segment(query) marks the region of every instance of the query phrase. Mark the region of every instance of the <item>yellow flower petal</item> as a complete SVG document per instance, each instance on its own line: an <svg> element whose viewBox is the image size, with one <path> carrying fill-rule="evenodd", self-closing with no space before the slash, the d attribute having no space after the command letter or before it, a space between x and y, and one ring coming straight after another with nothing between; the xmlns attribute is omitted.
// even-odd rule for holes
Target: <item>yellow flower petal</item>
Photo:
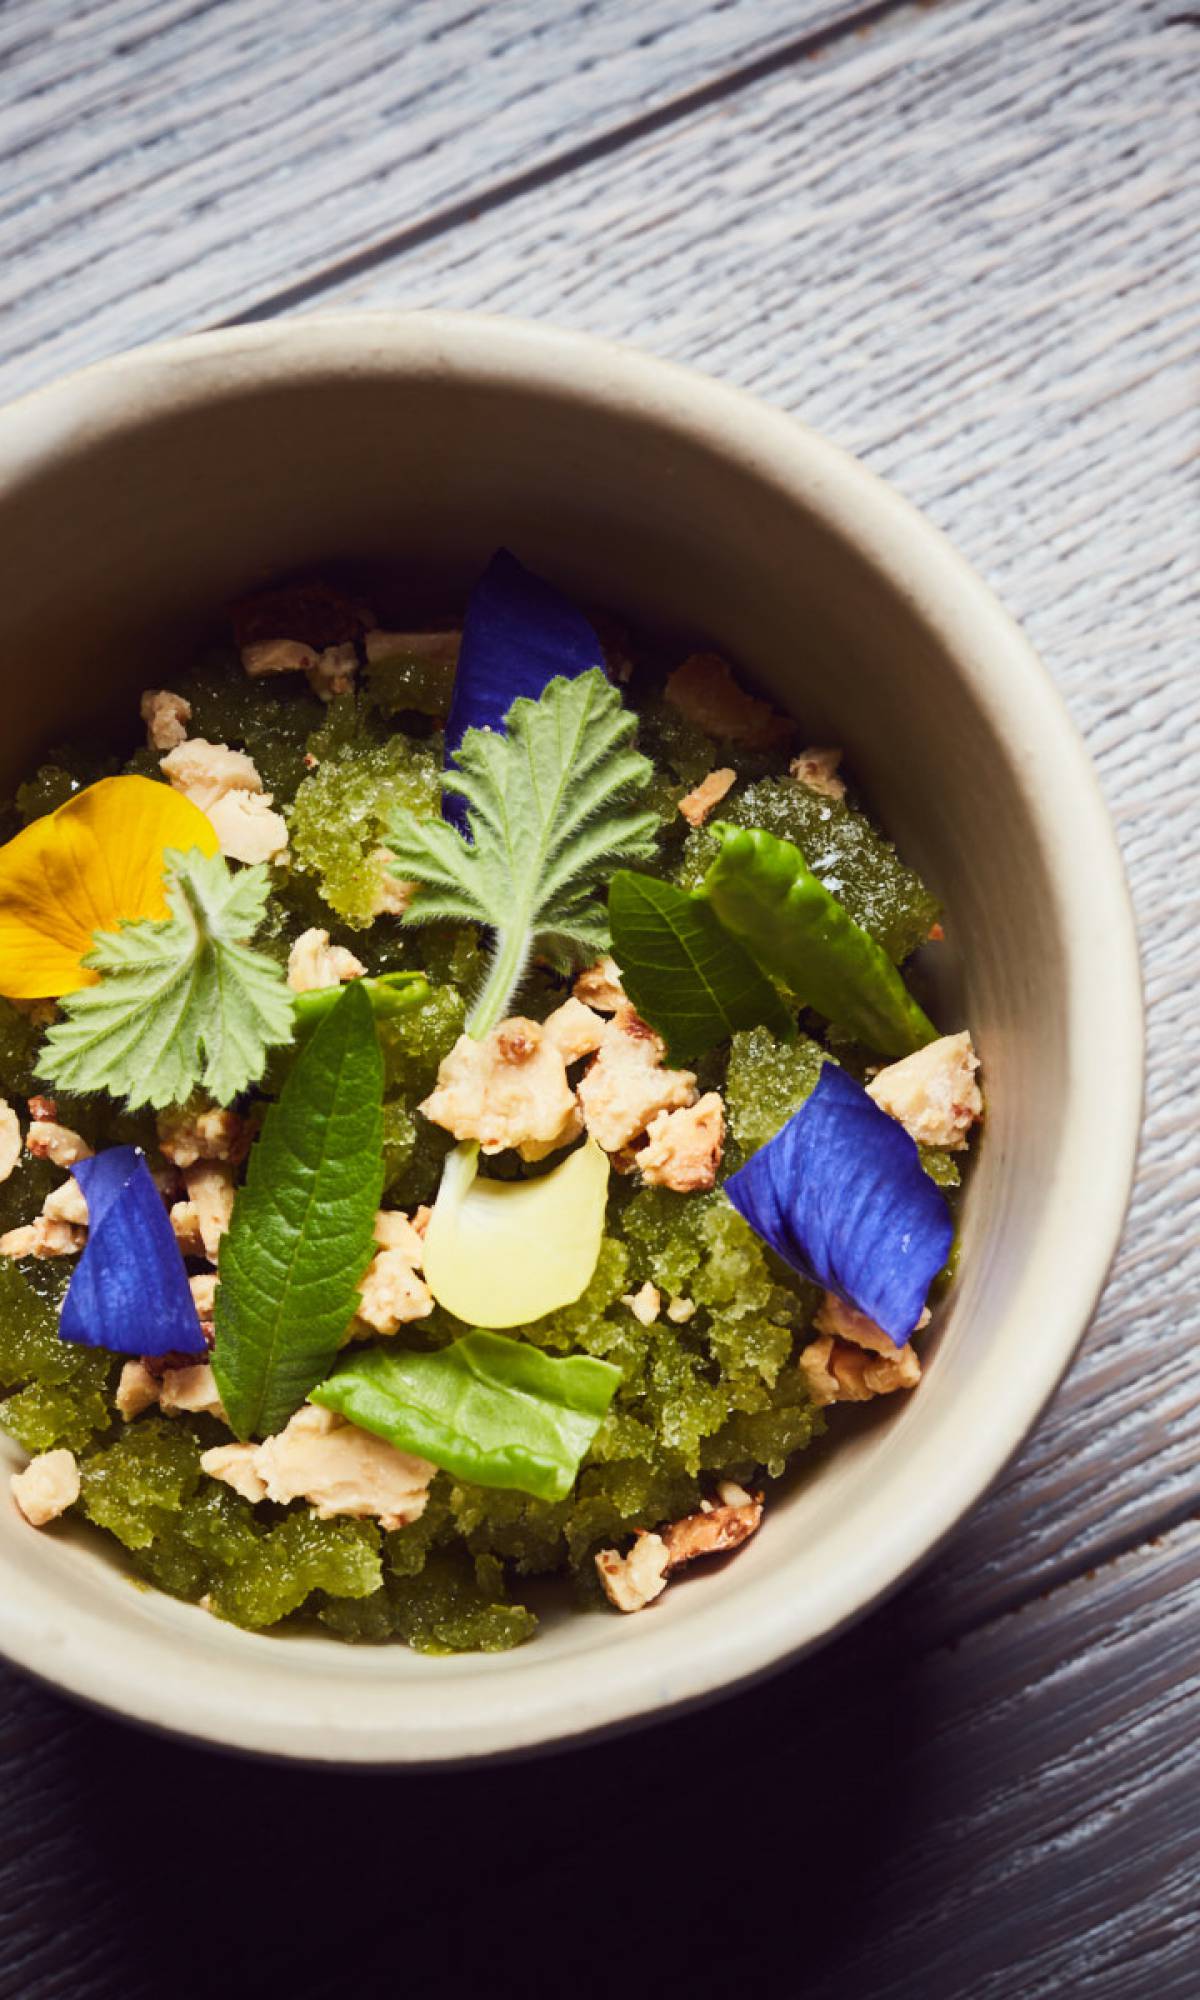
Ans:
<svg viewBox="0 0 1200 2000"><path fill-rule="evenodd" d="M217 836L203 812L166 785L139 776L120 776L91 785L54 812L34 822L0 849L0 993L20 1000L58 996L95 982L97 976L80 965L97 929L114 930L122 920L166 917L169 913L163 887L163 853L168 848L201 848L206 855L217 853Z"/></svg>
<svg viewBox="0 0 1200 2000"><path fill-rule="evenodd" d="M607 1155L590 1139L560 1165L537 1179L518 1183L477 1179L478 1149L474 1144L459 1145L449 1154L425 1238L424 1270L435 1299L452 1314L476 1327L498 1329L528 1323L579 1298L594 1273L602 1241L609 1171Z"/></svg>

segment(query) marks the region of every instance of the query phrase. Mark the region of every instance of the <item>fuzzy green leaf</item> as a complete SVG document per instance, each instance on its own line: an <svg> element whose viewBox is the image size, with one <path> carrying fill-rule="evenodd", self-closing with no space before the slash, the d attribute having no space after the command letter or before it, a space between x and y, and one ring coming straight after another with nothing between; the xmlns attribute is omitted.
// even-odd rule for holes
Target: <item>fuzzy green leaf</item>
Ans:
<svg viewBox="0 0 1200 2000"><path fill-rule="evenodd" d="M561 1500L569 1493L581 1460L604 1417L621 1379L620 1368L582 1354L556 1359L523 1342L490 1332L472 1331L435 1353L408 1352L394 1347L370 1349L349 1359L311 1395L314 1402L341 1413L354 1423L476 1485L520 1490L546 1500Z"/></svg>
<svg viewBox="0 0 1200 2000"><path fill-rule="evenodd" d="M149 1105L157 1109L186 1100L197 1085L223 1105L263 1074L270 1047L291 1041L294 1029L292 997L279 964L245 944L261 922L268 892L268 873L263 865L233 872L221 857L168 849L164 857L169 919L128 922L115 932L99 931L84 963L101 974L99 983L63 997L63 1018L48 1030L38 1074L62 1090L78 1093L101 1091L126 1100L130 1108Z"/></svg>
<svg viewBox="0 0 1200 2000"><path fill-rule="evenodd" d="M383 1186L382 1119L383 1064L370 999L357 982L349 985L299 1055L277 1103L269 1109L221 1248L215 1314L214 1370L231 1426L241 1439L278 1430L328 1371L358 1304L357 1286L372 1257L374 1219Z"/></svg>
<svg viewBox="0 0 1200 2000"><path fill-rule="evenodd" d="M782 1037L792 1033L796 1024L778 992L743 946L726 931L709 903L660 879L620 870L612 879L609 898L613 951L621 969L622 983L641 1016L666 1039L672 1061L693 1060L738 1030L765 1024Z"/></svg>
<svg viewBox="0 0 1200 2000"><path fill-rule="evenodd" d="M444 821L420 820L404 809L392 812L387 840L396 877L423 884L405 922L474 920L495 933L495 954L487 979L467 1023L468 1033L483 1034L504 1015L536 941L564 942L592 954L608 945L606 912L597 892L615 865L653 855L657 815L629 809L627 801L648 784L653 766L631 747L636 724L599 668L573 678L552 680L538 700L518 698L509 711L504 734L468 728L442 783L465 801L469 839Z"/></svg>

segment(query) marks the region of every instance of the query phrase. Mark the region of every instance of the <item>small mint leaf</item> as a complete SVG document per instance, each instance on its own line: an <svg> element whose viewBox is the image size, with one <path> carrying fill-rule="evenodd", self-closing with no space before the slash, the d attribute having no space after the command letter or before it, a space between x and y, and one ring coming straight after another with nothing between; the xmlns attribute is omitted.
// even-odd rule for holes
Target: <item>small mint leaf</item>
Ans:
<svg viewBox="0 0 1200 2000"><path fill-rule="evenodd" d="M382 1120L383 1065L370 998L357 982L349 985L301 1051L251 1153L247 1176L221 1247L216 1298L214 1369L231 1426L242 1439L279 1430L328 1371L358 1304L358 1284L372 1257L374 1220L383 1187Z"/></svg>

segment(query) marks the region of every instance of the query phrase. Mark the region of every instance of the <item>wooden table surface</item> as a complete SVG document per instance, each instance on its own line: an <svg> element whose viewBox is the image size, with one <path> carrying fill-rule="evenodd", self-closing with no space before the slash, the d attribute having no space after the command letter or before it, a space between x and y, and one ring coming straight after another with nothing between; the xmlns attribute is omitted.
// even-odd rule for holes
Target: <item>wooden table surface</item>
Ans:
<svg viewBox="0 0 1200 2000"><path fill-rule="evenodd" d="M1200 1995L1200 1027L1197 950L1200 748L1197 656L1200 15L1181 0L944 0L925 6L789 0L6 0L0 22L0 396L14 396L69 368L165 333L331 306L458 306L543 317L631 340L754 389L854 449L942 525L1024 623L1090 744L1117 823L1139 912L1151 1019L1147 1125L1135 1199L1113 1276L1083 1351L1053 1409L997 1490L916 1583L826 1654L713 1709L618 1742L491 1773L374 1780L252 1768L138 1734L0 1675L0 1996L7 2000L206 1994L387 1995L436 1980L442 1991L713 1994L754 1986L826 2000L1137 2000Z"/></svg>

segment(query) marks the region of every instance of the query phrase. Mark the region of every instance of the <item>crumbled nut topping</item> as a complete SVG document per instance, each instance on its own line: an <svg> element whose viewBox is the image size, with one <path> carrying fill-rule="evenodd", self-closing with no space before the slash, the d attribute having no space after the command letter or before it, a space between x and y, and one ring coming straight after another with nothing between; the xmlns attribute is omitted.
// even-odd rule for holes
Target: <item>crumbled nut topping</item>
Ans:
<svg viewBox="0 0 1200 2000"><path fill-rule="evenodd" d="M967 1146L970 1131L982 1113L983 1101L975 1075L979 1063L968 1030L942 1037L878 1072L867 1086L868 1095L887 1113L898 1120L919 1144L959 1151Z"/></svg>
<svg viewBox="0 0 1200 2000"><path fill-rule="evenodd" d="M710 736L722 741L737 742L748 748L765 750L786 741L794 732L794 724L763 701L747 693L738 684L728 664L716 654L693 654L671 673L665 685L665 697Z"/></svg>
<svg viewBox="0 0 1200 2000"><path fill-rule="evenodd" d="M846 791L845 781L837 774L843 754L841 748L809 746L790 762L790 775L813 791L836 800L844 799Z"/></svg>
<svg viewBox="0 0 1200 2000"><path fill-rule="evenodd" d="M736 771L729 766L711 771L695 788L678 801L678 811L694 827L699 827L705 822L715 807L725 796L736 781Z"/></svg>

